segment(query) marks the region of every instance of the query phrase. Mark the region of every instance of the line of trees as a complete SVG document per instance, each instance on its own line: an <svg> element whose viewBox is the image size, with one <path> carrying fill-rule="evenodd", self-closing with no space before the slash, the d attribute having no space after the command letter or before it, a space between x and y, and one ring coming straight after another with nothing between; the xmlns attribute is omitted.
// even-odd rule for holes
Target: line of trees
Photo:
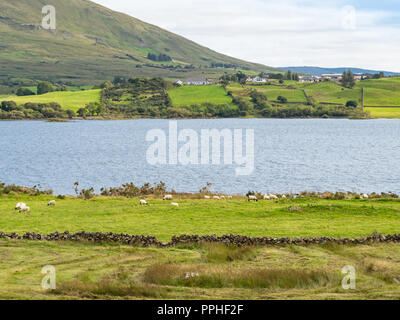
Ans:
<svg viewBox="0 0 400 320"><path fill-rule="evenodd" d="M158 54L148 53L147 59L148 58L150 60L160 62L168 62L172 61L172 58L169 56L165 54Z"/></svg>

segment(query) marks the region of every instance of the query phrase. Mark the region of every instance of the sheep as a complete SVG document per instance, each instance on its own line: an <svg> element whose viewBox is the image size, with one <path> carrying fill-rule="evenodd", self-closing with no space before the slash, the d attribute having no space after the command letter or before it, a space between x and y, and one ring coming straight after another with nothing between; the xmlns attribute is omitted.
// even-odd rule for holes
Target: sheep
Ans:
<svg viewBox="0 0 400 320"><path fill-rule="evenodd" d="M206 196L208 195L204 196L204 199L211 199L210 196Z"/></svg>
<svg viewBox="0 0 400 320"><path fill-rule="evenodd" d="M270 194L271 201L272 200L277 200L278 198L279 197L273 194Z"/></svg>
<svg viewBox="0 0 400 320"><path fill-rule="evenodd" d="M140 200L140 204L141 206L146 205L148 205L147 201L145 200Z"/></svg>
<svg viewBox="0 0 400 320"><path fill-rule="evenodd" d="M366 194L362 194L361 198L365 199L369 199L369 196Z"/></svg>
<svg viewBox="0 0 400 320"><path fill-rule="evenodd" d="M225 196L220 196L220 200L225 200Z"/></svg>
<svg viewBox="0 0 400 320"><path fill-rule="evenodd" d="M173 199L172 195L164 195L163 200L172 200Z"/></svg>
<svg viewBox="0 0 400 320"><path fill-rule="evenodd" d="M30 211L30 207L26 206L24 206L20 208L19 211L20 213L25 212L29 213Z"/></svg>
<svg viewBox="0 0 400 320"><path fill-rule="evenodd" d="M286 199L286 195L282 195L282 199Z"/></svg>
<svg viewBox="0 0 400 320"><path fill-rule="evenodd" d="M265 194L263 197L264 200L271 200L271 198L269 194Z"/></svg>
<svg viewBox="0 0 400 320"><path fill-rule="evenodd" d="M222 199L218 196L213 196L213 199L215 200L219 200Z"/></svg>
<svg viewBox="0 0 400 320"><path fill-rule="evenodd" d="M179 204L177 203L171 203L171 206L178 207L179 207Z"/></svg>
<svg viewBox="0 0 400 320"><path fill-rule="evenodd" d="M233 197L231 196L227 196L227 199L233 199Z"/></svg>
<svg viewBox="0 0 400 320"><path fill-rule="evenodd" d="M27 205L25 203L21 202L17 204L15 208L15 210L19 210L22 208L20 207L24 207Z"/></svg>
<svg viewBox="0 0 400 320"><path fill-rule="evenodd" d="M249 203L251 201L253 201L258 202L258 198L257 197L253 195L249 195L248 198Z"/></svg>
<svg viewBox="0 0 400 320"><path fill-rule="evenodd" d="M48 204L48 206L56 206L56 201L55 200L51 200Z"/></svg>

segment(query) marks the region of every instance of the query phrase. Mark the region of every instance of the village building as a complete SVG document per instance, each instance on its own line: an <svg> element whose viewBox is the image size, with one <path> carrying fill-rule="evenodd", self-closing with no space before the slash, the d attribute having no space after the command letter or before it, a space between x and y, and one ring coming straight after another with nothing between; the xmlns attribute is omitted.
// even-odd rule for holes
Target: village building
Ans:
<svg viewBox="0 0 400 320"><path fill-rule="evenodd" d="M199 86L206 85L210 85L211 83L205 78L190 78L186 80L187 85L195 85Z"/></svg>
<svg viewBox="0 0 400 320"><path fill-rule="evenodd" d="M253 78L252 82L255 83L265 83L267 82L266 79L262 78L258 76L254 77L256 78Z"/></svg>

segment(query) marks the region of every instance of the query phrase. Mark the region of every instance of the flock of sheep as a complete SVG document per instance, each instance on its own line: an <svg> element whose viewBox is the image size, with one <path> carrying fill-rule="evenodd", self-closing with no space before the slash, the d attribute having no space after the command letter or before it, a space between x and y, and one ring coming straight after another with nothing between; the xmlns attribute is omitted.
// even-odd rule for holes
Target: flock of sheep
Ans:
<svg viewBox="0 0 400 320"><path fill-rule="evenodd" d="M15 210L19 210L20 213L24 212L29 213L30 213L30 207L25 204L26 203L21 202L16 204ZM55 200L51 200L48 204L48 206L54 206L56 205L56 201Z"/></svg>
<svg viewBox="0 0 400 320"><path fill-rule="evenodd" d="M20 213L27 212L25 213L30 213L31 208L24 203L21 202L16 205L15 210L19 210ZM277 200L280 198L274 194L264 194L263 199L266 200ZM232 196L216 196L216 195L212 197L213 200L219 200L232 199ZM247 197L249 202L253 201L258 202L259 200L257 196L253 195L248 195ZM173 195L165 195L162 200L169 201L173 201ZM147 201L141 198L140 203L141 206L145 206L149 205ZM48 206L56 206L56 200L52 200L48 202ZM368 199L369 197L366 193L359 196L363 199ZM171 206L179 207L179 203L175 202L171 202ZM205 195L203 199L211 199L212 196ZM280 195L281 199L285 199L288 197L285 195ZM297 198L293 195L291 197L293 199Z"/></svg>
<svg viewBox="0 0 400 320"><path fill-rule="evenodd" d="M212 197L205 194L204 199L222 200L229 199L233 199L233 197L231 196L222 196L224 195L218 196L216 195ZM279 198L277 195L271 194L265 194L263 197L264 200L278 200ZM258 198L254 195L250 195L247 197L249 202L252 201L258 202ZM171 201L173 200L173 196L171 195L165 195L162 200L167 200ZM141 206L145 206L149 205L147 201L141 198L140 203ZM173 202L171 202L171 206L178 207L179 207L179 203ZM287 197L283 194L280 198L285 199Z"/></svg>

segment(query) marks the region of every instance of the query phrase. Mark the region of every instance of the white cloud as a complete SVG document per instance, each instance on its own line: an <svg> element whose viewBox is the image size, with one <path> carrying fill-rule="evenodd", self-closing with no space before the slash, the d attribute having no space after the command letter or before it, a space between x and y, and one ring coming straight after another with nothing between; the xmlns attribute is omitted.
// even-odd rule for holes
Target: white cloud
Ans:
<svg viewBox="0 0 400 320"><path fill-rule="evenodd" d="M174 32L219 52L239 58L272 66L311 65L334 67L347 66L380 69L400 72L400 66L397 61L400 54L400 29L384 22L391 18L393 13L379 10L373 11L357 9L355 29L344 29L351 17L346 17L343 11L344 3L336 4L342 1L288 0L273 1L251 0L242 1L236 0L149 0L143 1L109 0L95 0L95 2Z"/></svg>

